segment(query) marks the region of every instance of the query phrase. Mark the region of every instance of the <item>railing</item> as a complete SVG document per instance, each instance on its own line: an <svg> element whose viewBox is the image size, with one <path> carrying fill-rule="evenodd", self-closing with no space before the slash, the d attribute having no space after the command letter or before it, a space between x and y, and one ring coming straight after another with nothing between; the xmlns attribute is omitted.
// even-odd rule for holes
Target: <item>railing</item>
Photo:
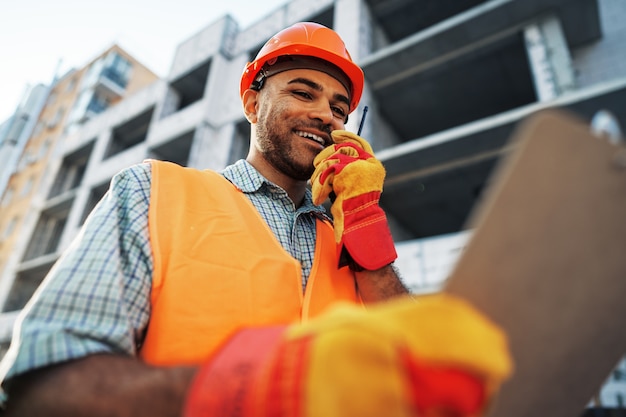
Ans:
<svg viewBox="0 0 626 417"><path fill-rule="evenodd" d="M122 74L113 68L108 67L103 69L101 73L101 77L105 77L124 90L128 82L127 74Z"/></svg>

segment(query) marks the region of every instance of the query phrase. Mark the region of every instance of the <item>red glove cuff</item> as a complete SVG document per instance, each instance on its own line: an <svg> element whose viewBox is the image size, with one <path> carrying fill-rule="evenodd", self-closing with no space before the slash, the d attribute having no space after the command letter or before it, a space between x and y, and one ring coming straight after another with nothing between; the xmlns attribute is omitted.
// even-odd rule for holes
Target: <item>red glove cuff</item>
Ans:
<svg viewBox="0 0 626 417"><path fill-rule="evenodd" d="M255 382L262 371L264 366L280 344L285 326L241 330L236 334L197 373L188 392L183 411L183 417L211 417L220 416L224 417L237 416L246 417L258 415L258 410L254 411L255 393Z"/></svg>
<svg viewBox="0 0 626 417"><path fill-rule="evenodd" d="M484 382L476 377L464 371L450 367L437 366L416 360L409 352L405 351L403 355L403 361L408 372L409 376L413 403L420 416L442 415L464 417L475 416L484 408L487 398L485 392Z"/></svg>
<svg viewBox="0 0 626 417"><path fill-rule="evenodd" d="M355 262L362 267L368 270L377 270L393 262L397 257L395 246L384 211L377 205L381 193L377 190L348 199L343 202L344 228L341 244L337 247L339 255L344 247Z"/></svg>

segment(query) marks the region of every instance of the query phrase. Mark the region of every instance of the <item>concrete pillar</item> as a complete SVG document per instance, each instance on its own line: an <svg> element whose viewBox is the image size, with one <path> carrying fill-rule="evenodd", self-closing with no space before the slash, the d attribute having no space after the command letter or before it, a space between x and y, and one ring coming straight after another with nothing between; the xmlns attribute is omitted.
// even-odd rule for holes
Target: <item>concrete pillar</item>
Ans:
<svg viewBox="0 0 626 417"><path fill-rule="evenodd" d="M220 127L215 127L205 123L196 129L193 142L191 147L189 159L187 166L200 169L206 169L221 170L227 165L233 138L235 134L235 123L226 124Z"/></svg>
<svg viewBox="0 0 626 417"><path fill-rule="evenodd" d="M370 25L367 24L368 19L362 19L370 15L366 5L363 0L339 0L335 3L334 20L334 29L342 38L353 60L358 63L362 57L366 56L371 52L370 31ZM365 103L363 99L356 110L352 114L345 129L355 132L357 131ZM365 88L367 91L367 84Z"/></svg>
<svg viewBox="0 0 626 417"><path fill-rule="evenodd" d="M555 16L547 16L528 26L524 30L524 38L533 76L538 101L548 101L575 89L575 76L569 49L559 19Z"/></svg>
<svg viewBox="0 0 626 417"><path fill-rule="evenodd" d="M229 59L220 54L216 54L211 59L211 67L204 94L204 117L207 122L213 126L220 126L235 120L241 120L243 117L243 111L239 91L239 84L241 76L247 60L247 56L241 55L236 58Z"/></svg>

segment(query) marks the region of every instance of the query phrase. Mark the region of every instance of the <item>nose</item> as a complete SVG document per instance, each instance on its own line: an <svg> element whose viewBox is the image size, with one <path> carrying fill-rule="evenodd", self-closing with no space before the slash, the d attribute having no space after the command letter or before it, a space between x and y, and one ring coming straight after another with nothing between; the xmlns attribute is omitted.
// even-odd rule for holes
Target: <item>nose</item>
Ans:
<svg viewBox="0 0 626 417"><path fill-rule="evenodd" d="M335 118L333 113L329 102L322 100L320 100L314 103L313 103L309 113L309 117L320 121L326 125L331 125Z"/></svg>

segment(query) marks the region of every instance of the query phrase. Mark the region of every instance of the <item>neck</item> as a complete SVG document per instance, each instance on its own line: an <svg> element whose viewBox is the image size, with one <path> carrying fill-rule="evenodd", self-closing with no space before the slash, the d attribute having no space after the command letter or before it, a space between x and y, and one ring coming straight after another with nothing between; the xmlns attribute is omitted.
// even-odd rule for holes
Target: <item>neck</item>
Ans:
<svg viewBox="0 0 626 417"><path fill-rule="evenodd" d="M297 180L288 176L277 170L271 165L261 158L254 158L249 155L246 159L256 170L268 180L285 190L296 207L300 207L304 200L307 181Z"/></svg>

